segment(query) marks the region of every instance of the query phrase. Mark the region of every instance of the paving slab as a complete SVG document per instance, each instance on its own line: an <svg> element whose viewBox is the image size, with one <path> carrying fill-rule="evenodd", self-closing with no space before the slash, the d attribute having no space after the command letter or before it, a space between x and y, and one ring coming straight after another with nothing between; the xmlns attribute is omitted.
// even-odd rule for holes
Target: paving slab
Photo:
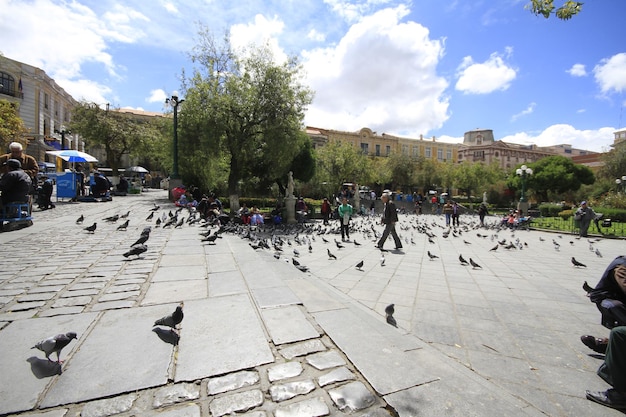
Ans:
<svg viewBox="0 0 626 417"><path fill-rule="evenodd" d="M362 320L355 314L347 309L315 313L314 317L317 322L364 376L376 391L381 394L387 394L439 379L437 375L424 366L419 366L402 350L392 344L370 324Z"/></svg>
<svg viewBox="0 0 626 417"><path fill-rule="evenodd" d="M0 330L0 370L0 414L24 411L34 408L37 404L38 399L48 386L61 379L67 378L66 371L59 375L54 374L47 377L40 375L36 377L30 369L52 370L42 351L30 348L43 339L61 333L72 331L78 333L78 340L73 340L61 353L61 360L66 359L74 353L85 337L85 332L96 318L97 313L86 313L79 315L68 315L45 318L37 318L15 321ZM39 359L27 363L30 357ZM69 361L63 365L64 370L69 365ZM56 353L50 358L56 361Z"/></svg>
<svg viewBox="0 0 626 417"><path fill-rule="evenodd" d="M185 318L182 325L175 376L175 381L189 381L246 369L263 364L273 362L274 358L255 308L248 295L234 295L201 300L193 300L185 303Z"/></svg>
<svg viewBox="0 0 626 417"><path fill-rule="evenodd" d="M231 271L213 272L209 273L208 280L209 290L209 297L218 297L226 295L240 294L247 293L248 289L241 273L237 270L233 270Z"/></svg>
<svg viewBox="0 0 626 417"><path fill-rule="evenodd" d="M47 407L96 399L164 384L168 381L168 371L172 355L172 346L161 341L152 331L154 321L173 311L176 305L161 305L132 309L111 310L104 312L80 348L72 358L67 369L45 395L41 406Z"/></svg>
<svg viewBox="0 0 626 417"><path fill-rule="evenodd" d="M252 289L251 292L257 304L261 308L268 308L291 305L297 304L301 304L300 299L287 286L280 284L282 285L278 286ZM249 281L249 277L245 275L246 281Z"/></svg>
<svg viewBox="0 0 626 417"><path fill-rule="evenodd" d="M260 310L264 323L275 345L279 345L311 339L319 337L319 333L307 319L301 310L299 306L290 306Z"/></svg>
<svg viewBox="0 0 626 417"><path fill-rule="evenodd" d="M172 281L152 283L147 291L141 304L146 305L167 303L184 301L188 300L203 299L207 297L208 287L206 280L189 280L187 281Z"/></svg>

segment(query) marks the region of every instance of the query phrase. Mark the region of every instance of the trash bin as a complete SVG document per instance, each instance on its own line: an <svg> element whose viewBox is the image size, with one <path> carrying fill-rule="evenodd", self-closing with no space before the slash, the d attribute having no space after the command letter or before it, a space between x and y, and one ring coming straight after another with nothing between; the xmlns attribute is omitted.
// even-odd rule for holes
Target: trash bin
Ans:
<svg viewBox="0 0 626 417"><path fill-rule="evenodd" d="M611 227L612 223L612 220L610 219L603 219L602 222L602 227Z"/></svg>

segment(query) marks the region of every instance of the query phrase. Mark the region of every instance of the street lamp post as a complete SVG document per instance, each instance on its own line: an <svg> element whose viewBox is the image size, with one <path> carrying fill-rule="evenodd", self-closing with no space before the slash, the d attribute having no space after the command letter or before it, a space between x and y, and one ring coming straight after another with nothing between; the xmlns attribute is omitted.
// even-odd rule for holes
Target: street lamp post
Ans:
<svg viewBox="0 0 626 417"><path fill-rule="evenodd" d="M174 111L173 116L174 131L173 136L173 171L169 178L173 179L179 179L178 164L178 119L177 121L178 106L185 100L179 98L177 92L175 91L170 98L166 98L165 103L171 105Z"/></svg>
<svg viewBox="0 0 626 417"><path fill-rule="evenodd" d="M516 170L516 174L521 178L522 187L520 199L518 205L518 210L520 210L523 216L526 216L528 209L528 203L525 196L527 178L533 174L533 170L525 165L523 165Z"/></svg>

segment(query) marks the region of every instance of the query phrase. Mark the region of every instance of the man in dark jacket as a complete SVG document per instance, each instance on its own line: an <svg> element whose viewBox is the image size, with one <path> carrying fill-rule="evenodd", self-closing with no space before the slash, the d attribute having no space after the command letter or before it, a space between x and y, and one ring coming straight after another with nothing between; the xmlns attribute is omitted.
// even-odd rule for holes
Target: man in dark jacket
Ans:
<svg viewBox="0 0 626 417"><path fill-rule="evenodd" d="M396 250L402 249L402 244L400 239L397 234L395 227L395 223L398 221L397 212L395 204L391 201L389 193L383 193L381 197L384 205L384 210L383 214L382 223L385 224L385 229L377 245L377 248L382 249L385 242L390 232L395 242Z"/></svg>
<svg viewBox="0 0 626 417"><path fill-rule="evenodd" d="M16 159L9 159L2 165L9 170L0 179L0 183L1 201L3 206L9 203L17 202L24 203L28 202L28 196L32 182L29 176L21 168L21 162Z"/></svg>
<svg viewBox="0 0 626 417"><path fill-rule="evenodd" d="M595 288L585 288L588 292L591 301L596 304L602 316L601 320L602 325L610 329L619 326L626 326L626 257L622 256L618 256L609 264ZM581 341L591 349L599 353L605 353L608 341L606 338L598 338L589 335L581 336Z"/></svg>

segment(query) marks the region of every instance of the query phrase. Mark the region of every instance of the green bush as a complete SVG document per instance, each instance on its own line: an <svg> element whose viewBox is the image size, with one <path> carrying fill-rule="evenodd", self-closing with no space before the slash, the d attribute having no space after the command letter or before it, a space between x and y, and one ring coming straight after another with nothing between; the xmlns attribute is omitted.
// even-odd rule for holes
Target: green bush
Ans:
<svg viewBox="0 0 626 417"><path fill-rule="evenodd" d="M541 203L537 208L540 212L542 217L554 217L559 216L559 213L565 209L570 208L559 204L549 203Z"/></svg>
<svg viewBox="0 0 626 417"><path fill-rule="evenodd" d="M573 216L574 212L574 211L570 209L568 210L563 210L557 213L558 217L561 217L563 220L567 220Z"/></svg>
<svg viewBox="0 0 626 417"><path fill-rule="evenodd" d="M597 213L602 213L604 219L610 219L613 221L626 222L626 210L624 209L604 207L593 207L594 211Z"/></svg>

